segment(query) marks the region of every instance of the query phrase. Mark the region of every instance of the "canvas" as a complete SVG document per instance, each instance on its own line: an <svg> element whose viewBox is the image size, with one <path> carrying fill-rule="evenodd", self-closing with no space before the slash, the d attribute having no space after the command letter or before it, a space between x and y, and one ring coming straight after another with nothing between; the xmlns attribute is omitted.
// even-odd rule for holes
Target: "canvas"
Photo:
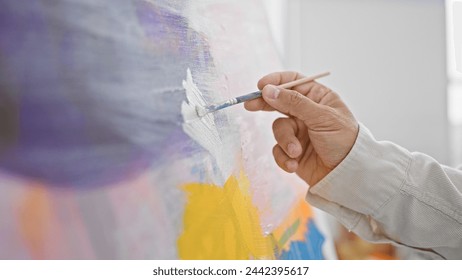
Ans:
<svg viewBox="0 0 462 280"><path fill-rule="evenodd" d="M271 152L274 141L271 130L273 114L246 112L242 106L235 106L198 119L190 119L187 114L194 104L216 102L255 90L258 79L264 74L282 69L270 35L262 5L259 1L102 0L12 1L1 0L0 19L0 214L0 259L321 259L334 256L327 232L323 232L313 209L303 200L307 186L296 178L279 170L274 162Z"/></svg>

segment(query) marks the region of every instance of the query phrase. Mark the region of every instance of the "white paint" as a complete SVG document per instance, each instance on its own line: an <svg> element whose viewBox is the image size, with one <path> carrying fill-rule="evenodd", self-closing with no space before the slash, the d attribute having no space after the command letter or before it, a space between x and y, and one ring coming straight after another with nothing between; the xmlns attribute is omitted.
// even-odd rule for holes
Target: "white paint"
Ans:
<svg viewBox="0 0 462 280"><path fill-rule="evenodd" d="M212 0L205 0L201 1L197 1L193 4L189 4L184 7L183 13L188 20L188 27L204 35L204 38L213 38L219 34L223 34L223 26L216 22L214 18L210 16L203 16L208 12L206 12L210 5L213 3L219 6L220 2L226 5L226 1L218 0L220 1ZM226 14L222 16L227 16Z"/></svg>
<svg viewBox="0 0 462 280"><path fill-rule="evenodd" d="M225 149L217 128L213 114L207 114L199 118L196 109L198 107L205 107L207 103L204 99L202 93L192 79L192 75L189 67L187 70L187 78L183 82L183 86L186 91L186 95L187 101L183 101L181 109L182 115L184 120L183 127L184 132L192 138L196 142L206 150L207 150L216 162L220 172L219 177L216 183L222 185L225 179L230 175L234 161L232 161L232 155Z"/></svg>
<svg viewBox="0 0 462 280"><path fill-rule="evenodd" d="M204 107L200 106L196 106L196 112L198 117L202 117L206 115L208 112L208 110Z"/></svg>

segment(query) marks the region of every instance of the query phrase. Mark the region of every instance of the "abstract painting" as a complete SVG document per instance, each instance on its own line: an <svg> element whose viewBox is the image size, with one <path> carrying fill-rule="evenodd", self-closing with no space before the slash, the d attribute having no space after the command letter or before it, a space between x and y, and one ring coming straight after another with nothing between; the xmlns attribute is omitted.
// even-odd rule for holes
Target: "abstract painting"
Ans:
<svg viewBox="0 0 462 280"><path fill-rule="evenodd" d="M271 127L274 114L246 112L240 105L198 118L190 118L186 112L197 102L213 103L255 90L256 82L264 74L281 69L279 57L274 48L261 1L102 0L14 1L0 0L0 190L0 259L321 259L335 257L328 234L320 225L320 220L303 198L308 187L296 178L280 171L272 159L271 149L274 144Z"/></svg>

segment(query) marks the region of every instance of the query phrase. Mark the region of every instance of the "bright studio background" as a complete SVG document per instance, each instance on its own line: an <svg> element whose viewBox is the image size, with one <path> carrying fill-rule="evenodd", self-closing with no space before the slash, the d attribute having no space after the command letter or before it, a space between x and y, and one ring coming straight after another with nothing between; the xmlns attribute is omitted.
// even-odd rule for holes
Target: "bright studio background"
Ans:
<svg viewBox="0 0 462 280"><path fill-rule="evenodd" d="M460 38L461 15L454 20L453 15L456 9L461 10L462 3L452 0L405 0L401 1L377 0L368 1L356 0L294 0L290 1L278 0L266 1L268 16L278 50L287 69L294 69L306 74L329 70L333 74L322 81L341 95L350 107L358 120L367 126L379 140L389 140L395 142L411 151L418 151L428 154L444 164L457 165L462 164L462 74L456 71L456 49L461 53Z"/></svg>

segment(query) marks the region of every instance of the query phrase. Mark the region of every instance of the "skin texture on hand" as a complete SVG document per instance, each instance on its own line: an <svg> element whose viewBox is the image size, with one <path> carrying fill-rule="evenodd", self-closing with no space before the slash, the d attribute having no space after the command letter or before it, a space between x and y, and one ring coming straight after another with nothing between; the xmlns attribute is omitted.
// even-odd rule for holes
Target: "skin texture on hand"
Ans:
<svg viewBox="0 0 462 280"><path fill-rule="evenodd" d="M262 98L248 101L244 104L245 108L250 111L271 111L276 110L286 115L286 117L276 119L273 124L273 132L277 143L273 149L273 155L277 164L284 170L291 173L295 172L299 176L311 186L315 185L339 164L348 154L356 140L359 129L358 123L351 112L337 94L328 88L316 82L312 82L297 86L290 90L278 88L278 85L302 78L301 74L294 72L276 72L263 77L258 83L258 88L262 90Z"/></svg>

